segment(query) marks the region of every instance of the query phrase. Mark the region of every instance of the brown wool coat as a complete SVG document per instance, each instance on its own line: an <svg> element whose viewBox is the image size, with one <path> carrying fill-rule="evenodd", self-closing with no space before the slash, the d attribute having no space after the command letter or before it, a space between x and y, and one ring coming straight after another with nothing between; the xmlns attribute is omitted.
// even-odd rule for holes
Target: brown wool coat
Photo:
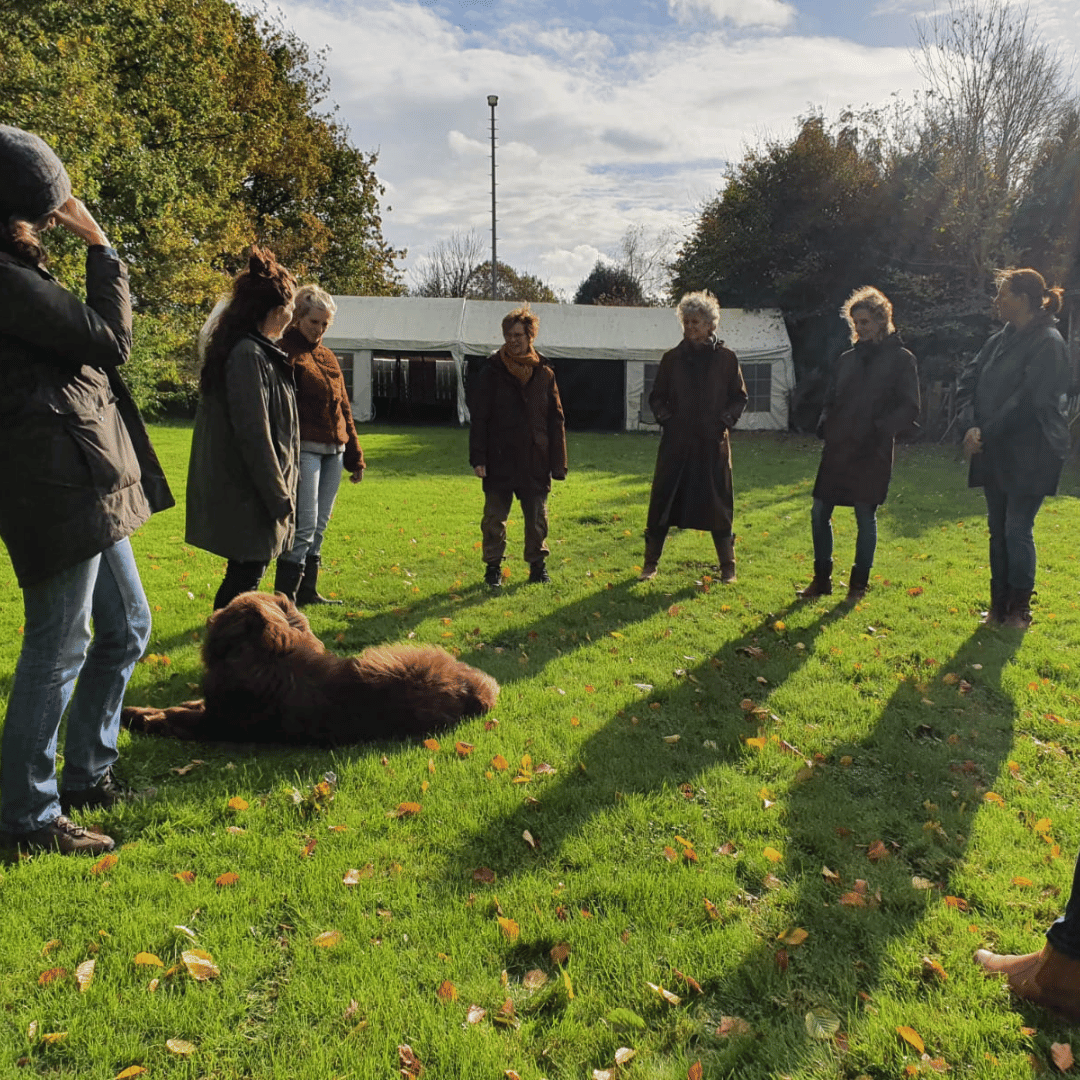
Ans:
<svg viewBox="0 0 1080 1080"><path fill-rule="evenodd" d="M880 343L860 342L839 357L828 389L818 430L826 440L812 496L832 505L852 506L857 503L878 506L885 501L891 477L896 436L913 429L921 407L916 359L904 346L895 332Z"/></svg>
<svg viewBox="0 0 1080 1080"><path fill-rule="evenodd" d="M313 346L299 330L291 327L277 343L293 364L301 440L345 446L343 464L348 473L365 468L363 453L359 443L344 376L334 352L322 345Z"/></svg>
<svg viewBox="0 0 1080 1080"><path fill-rule="evenodd" d="M486 472L482 489L512 490L520 496L548 493L552 478L563 480L567 474L567 456L564 415L553 369L543 355L528 382L523 384L507 370L497 352L490 356L470 382L467 401L470 413L469 458L470 466L485 466Z"/></svg>
<svg viewBox="0 0 1080 1080"><path fill-rule="evenodd" d="M648 401L655 417L663 428L653 479L647 523L649 529L672 527L696 529L725 534L731 532L733 516L733 488L728 428L741 416L748 397L736 354L715 339L703 346L693 346L684 341L664 355Z"/></svg>

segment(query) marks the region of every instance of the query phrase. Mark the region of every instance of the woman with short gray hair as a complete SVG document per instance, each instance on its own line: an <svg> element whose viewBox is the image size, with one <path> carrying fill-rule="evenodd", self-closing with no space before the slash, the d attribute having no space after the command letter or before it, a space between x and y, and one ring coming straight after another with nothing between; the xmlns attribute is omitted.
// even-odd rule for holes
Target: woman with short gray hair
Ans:
<svg viewBox="0 0 1080 1080"><path fill-rule="evenodd" d="M723 582L735 582L732 473L728 430L736 424L748 400L737 356L715 336L721 310L713 294L703 291L684 295L676 310L685 334L680 345L664 354L648 401L654 416L663 429L653 480L645 536L645 554L640 581L655 579L667 534L672 526L711 532Z"/></svg>

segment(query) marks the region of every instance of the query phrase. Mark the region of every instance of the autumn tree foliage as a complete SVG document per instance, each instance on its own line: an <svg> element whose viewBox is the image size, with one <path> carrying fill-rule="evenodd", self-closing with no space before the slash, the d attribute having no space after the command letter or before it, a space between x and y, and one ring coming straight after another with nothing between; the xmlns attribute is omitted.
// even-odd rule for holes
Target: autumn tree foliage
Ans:
<svg viewBox="0 0 1080 1080"><path fill-rule="evenodd" d="M413 272L413 295L428 297L466 297L470 299L491 299L491 259L485 257L489 241L477 230L456 231L434 243L428 253L419 260ZM536 275L520 272L498 259L497 266L495 299L513 302L559 302L559 297L550 286Z"/></svg>
<svg viewBox="0 0 1080 1080"><path fill-rule="evenodd" d="M76 189L92 207L130 267L139 320L136 360L150 352L163 362L189 359L192 334L241 262L243 249L255 239L270 244L301 280L315 280L335 293L387 294L401 291L396 252L383 240L376 154L357 150L325 101L329 89L320 57L280 23L242 10L226 0L24 0L0 5L0 97L3 122L33 130L49 140L66 163ZM81 255L61 237L50 237L54 268L77 279Z"/></svg>
<svg viewBox="0 0 1080 1080"><path fill-rule="evenodd" d="M647 302L640 282L631 272L624 267L603 262L598 260L593 269L579 285L573 300L575 304L607 306L645 306Z"/></svg>

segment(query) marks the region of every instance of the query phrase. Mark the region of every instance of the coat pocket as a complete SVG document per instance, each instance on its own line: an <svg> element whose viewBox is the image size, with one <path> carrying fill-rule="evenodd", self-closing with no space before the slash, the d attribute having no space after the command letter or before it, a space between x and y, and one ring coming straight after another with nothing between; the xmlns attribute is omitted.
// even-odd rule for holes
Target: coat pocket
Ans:
<svg viewBox="0 0 1080 1080"><path fill-rule="evenodd" d="M94 414L69 413L61 418L66 438L57 441L56 454L67 461L54 461L54 474L61 483L65 465L69 465L68 482L74 481L80 472L98 494L109 494L138 483L141 475L140 467L130 438L115 403L107 403Z"/></svg>

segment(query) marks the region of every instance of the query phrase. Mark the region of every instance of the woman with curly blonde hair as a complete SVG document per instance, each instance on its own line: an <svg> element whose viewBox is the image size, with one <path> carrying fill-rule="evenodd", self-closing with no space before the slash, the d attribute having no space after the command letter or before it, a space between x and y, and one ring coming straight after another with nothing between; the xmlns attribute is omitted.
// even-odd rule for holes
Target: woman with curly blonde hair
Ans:
<svg viewBox="0 0 1080 1080"><path fill-rule="evenodd" d="M853 348L841 354L830 379L816 433L825 443L814 489L811 515L814 558L814 579L797 594L804 599L832 593L833 543L831 515L835 506L853 506L857 525L855 556L849 580L848 600L861 600L867 590L877 542L876 510L885 500L891 478L896 436L912 429L921 409L916 359L905 347L894 326L892 304L880 290L867 286L854 290L840 310L850 327Z"/></svg>

